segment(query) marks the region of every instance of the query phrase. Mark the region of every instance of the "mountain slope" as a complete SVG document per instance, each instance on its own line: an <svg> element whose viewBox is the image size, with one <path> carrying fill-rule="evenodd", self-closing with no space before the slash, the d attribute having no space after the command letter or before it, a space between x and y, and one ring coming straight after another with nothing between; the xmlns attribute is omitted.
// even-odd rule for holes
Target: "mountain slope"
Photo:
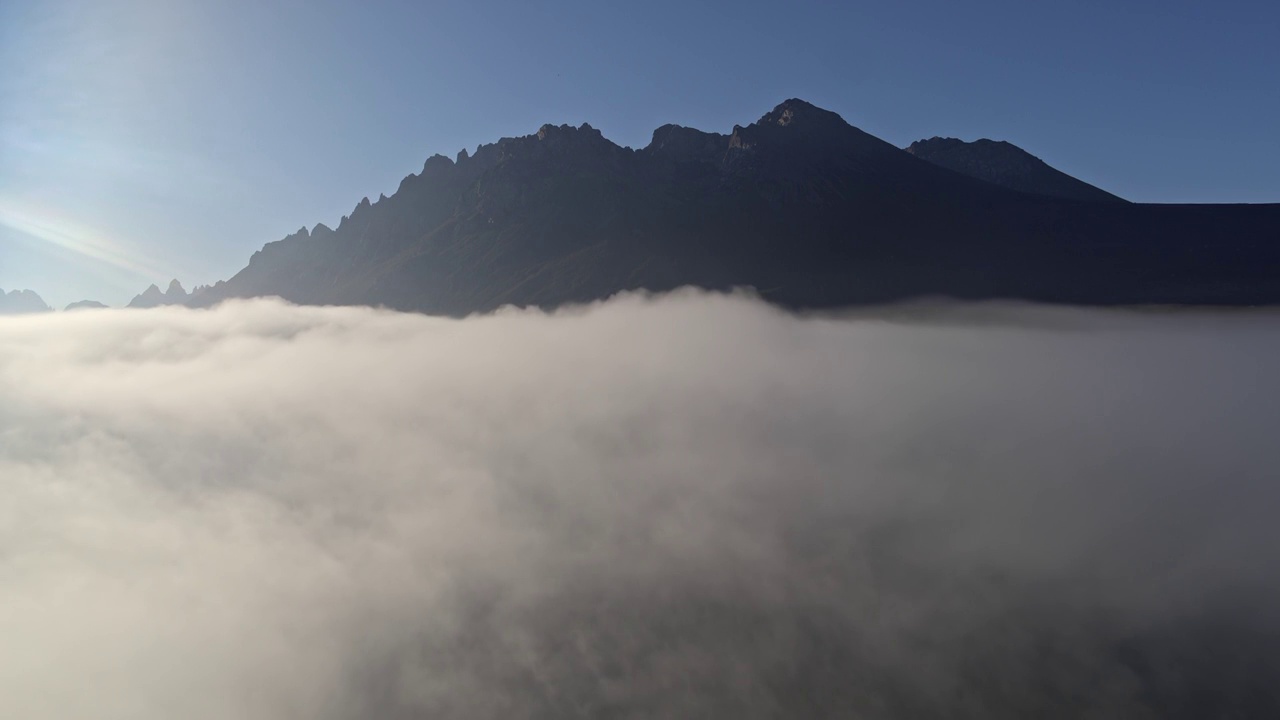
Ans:
<svg viewBox="0 0 1280 720"><path fill-rule="evenodd" d="M144 292L136 296L128 303L127 308L147 308L186 303L190 297L177 279L172 279L166 291L162 292L155 284L150 285Z"/></svg>
<svg viewBox="0 0 1280 720"><path fill-rule="evenodd" d="M910 154L945 168L1004 187L1026 193L1091 202L1124 202L1121 198L1059 171L1022 149L1007 142L984 139L968 142L952 138L934 138L913 142L906 150Z"/></svg>
<svg viewBox="0 0 1280 720"><path fill-rule="evenodd" d="M333 229L320 225L265 245L237 275L188 298L189 305L208 305L229 297L277 295L302 304L372 304L458 316L506 304L548 306L597 299L625 289L662 290L688 284L709 288L754 285L766 298L788 307L829 307L940 294L966 298L1018 298L1049 302L1254 304L1280 302L1280 277L1268 270L1280 264L1280 206L1164 206L1077 202L1013 191L939 167L852 127L834 113L791 99L752 124L723 135L664 125L641 150L618 147L589 126L543 126L536 135L503 139L452 159L434 155L390 197L363 201Z"/></svg>
<svg viewBox="0 0 1280 720"><path fill-rule="evenodd" d="M64 308L64 311L86 310L95 309L106 309L109 307L101 302L90 300L83 300L71 303Z"/></svg>
<svg viewBox="0 0 1280 720"><path fill-rule="evenodd" d="M0 315L24 314L50 311L51 309L38 294L30 290L14 290L7 293L0 288Z"/></svg>

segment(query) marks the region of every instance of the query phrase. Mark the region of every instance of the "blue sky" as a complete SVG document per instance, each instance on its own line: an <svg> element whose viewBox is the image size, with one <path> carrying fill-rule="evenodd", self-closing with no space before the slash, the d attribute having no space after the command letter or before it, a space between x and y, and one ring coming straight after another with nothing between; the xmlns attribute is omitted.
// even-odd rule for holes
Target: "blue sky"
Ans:
<svg viewBox="0 0 1280 720"><path fill-rule="evenodd" d="M0 0L0 231L0 288L33 288L56 306L87 297L118 305L153 282L207 283L236 273L255 249L304 225L333 224L363 197L389 193L428 156L535 131L544 122L590 123L619 144L643 147L654 128L669 121L716 131L751 122L786 97L800 97L840 113L850 122L899 146L932 135L1010 140L1065 171L1133 200L1156 202L1280 202L1280 3L1151 1L1044 3L1012 2L564 2L257 2Z"/></svg>

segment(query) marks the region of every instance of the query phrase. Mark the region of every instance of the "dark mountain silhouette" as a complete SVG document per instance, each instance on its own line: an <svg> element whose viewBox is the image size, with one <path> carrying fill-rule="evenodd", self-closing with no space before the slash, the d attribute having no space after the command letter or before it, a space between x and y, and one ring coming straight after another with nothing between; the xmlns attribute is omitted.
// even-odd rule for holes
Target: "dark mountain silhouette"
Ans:
<svg viewBox="0 0 1280 720"><path fill-rule="evenodd" d="M1068 175L1050 166L1037 157L1008 142L984 139L968 142L953 138L934 138L917 141L906 148L907 152L932 163L1006 188L1033 194L1085 201L1106 202L1124 202L1121 198Z"/></svg>
<svg viewBox="0 0 1280 720"><path fill-rule="evenodd" d="M548 306L597 299L628 289L664 290L687 284L714 289L753 285L766 298L788 307L828 307L938 295L1091 304L1195 304L1242 305L1280 302L1280 205L1152 205L1087 201L1020 192L940 167L846 124L839 116L799 100L787 100L755 123L723 135L670 125L655 130L652 142L640 151L616 146L590 126L544 125L535 135L503 139L452 159L437 155L427 160L421 172L405 178L393 196L363 201L333 229L320 224L264 246L241 272L185 300L203 306L231 297L277 295L296 303L377 305L455 315L490 310L504 304ZM154 302L163 294L153 287L135 302Z"/></svg>
<svg viewBox="0 0 1280 720"><path fill-rule="evenodd" d="M147 308L186 303L190 297L177 279L172 279L166 291L162 292L155 284L150 285L144 292L136 296L128 303L127 307L134 308Z"/></svg>
<svg viewBox="0 0 1280 720"><path fill-rule="evenodd" d="M28 289L24 290L14 290L7 293L0 288L0 315L7 315L33 313L50 311L51 309L38 294Z"/></svg>
<svg viewBox="0 0 1280 720"><path fill-rule="evenodd" d="M92 309L107 309L109 306L97 301L89 300L82 300L80 301L74 302L66 306L65 311Z"/></svg>

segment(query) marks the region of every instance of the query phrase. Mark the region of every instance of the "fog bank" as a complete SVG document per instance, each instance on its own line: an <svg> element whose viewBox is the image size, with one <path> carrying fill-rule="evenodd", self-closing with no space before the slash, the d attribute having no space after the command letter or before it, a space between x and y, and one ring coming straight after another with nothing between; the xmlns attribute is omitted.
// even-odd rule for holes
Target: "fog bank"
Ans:
<svg viewBox="0 0 1280 720"><path fill-rule="evenodd" d="M1280 463L1280 316L1264 313L1129 313L980 305L897 309L849 317L796 318L748 297L683 292L657 297L633 295L553 314L513 310L458 321L358 308L297 307L263 299L209 309L108 310L0 319L0 717L60 719L730 717L1280 717L1280 492L1275 481Z"/></svg>

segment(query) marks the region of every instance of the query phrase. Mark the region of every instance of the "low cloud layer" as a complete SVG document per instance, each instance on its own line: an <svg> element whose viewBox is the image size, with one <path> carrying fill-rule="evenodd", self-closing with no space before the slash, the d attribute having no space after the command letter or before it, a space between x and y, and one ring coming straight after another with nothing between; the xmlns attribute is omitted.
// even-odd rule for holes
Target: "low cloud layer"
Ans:
<svg viewBox="0 0 1280 720"><path fill-rule="evenodd" d="M272 301L234 302L213 310L103 311L2 319L0 331L0 717L65 719L728 717L1280 717L1280 490L1275 481L1280 463L1280 317L1259 313L1109 313L1018 307L916 308L841 318L794 318L747 297L686 293L628 297L552 315L517 310L459 321L352 308L299 308Z"/></svg>

